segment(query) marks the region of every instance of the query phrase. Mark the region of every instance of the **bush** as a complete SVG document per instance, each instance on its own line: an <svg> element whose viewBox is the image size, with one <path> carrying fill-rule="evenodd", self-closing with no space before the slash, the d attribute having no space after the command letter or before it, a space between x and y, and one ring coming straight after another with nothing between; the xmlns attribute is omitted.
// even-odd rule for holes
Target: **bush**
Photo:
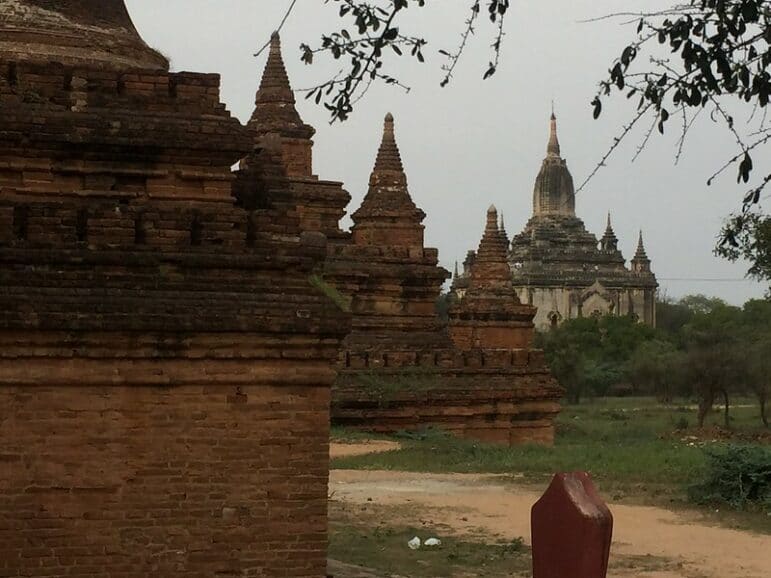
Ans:
<svg viewBox="0 0 771 578"><path fill-rule="evenodd" d="M723 504L735 509L752 509L759 508L771 512L771 448L763 446L728 445L717 449L705 449L707 456L707 467L704 481L689 488L689 496L692 501L704 505L714 505Z"/></svg>

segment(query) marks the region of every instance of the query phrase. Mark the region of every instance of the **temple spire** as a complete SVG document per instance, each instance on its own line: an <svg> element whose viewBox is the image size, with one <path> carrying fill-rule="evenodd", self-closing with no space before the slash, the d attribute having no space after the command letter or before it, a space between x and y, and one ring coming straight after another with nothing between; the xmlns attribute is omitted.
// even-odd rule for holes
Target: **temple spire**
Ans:
<svg viewBox="0 0 771 578"><path fill-rule="evenodd" d="M557 119L553 110L552 112L550 122L550 137L547 149L547 153L558 157L561 156L561 150L558 137L557 124Z"/></svg>
<svg viewBox="0 0 771 578"><path fill-rule="evenodd" d="M387 172L392 173L396 172L404 174L404 170L399 149L395 137L395 126L393 114L388 113L385 118L384 123L383 136L373 172Z"/></svg>
<svg viewBox="0 0 771 578"><path fill-rule="evenodd" d="M618 240L616 236L612 226L611 214L612 213L608 212L607 220L607 224L605 232L601 240L601 246L602 250L607 251L614 251L618 250Z"/></svg>
<svg viewBox="0 0 771 578"><path fill-rule="evenodd" d="M370 177L369 189L359 209L352 214L354 235L363 240L365 237L371 241L374 237L363 232L374 227L378 229L378 235L385 235L386 231L394 234L388 237L390 244L403 244L397 238L397 231L413 230L416 243L422 246L423 222L426 214L415 205L409 193L407 179L395 135L394 118L390 113L385 116L382 138L373 170Z"/></svg>
<svg viewBox="0 0 771 578"><path fill-rule="evenodd" d="M635 256L635 260L646 260L648 259L644 244L643 234L642 229L639 234L638 246L636 252Z"/></svg>
<svg viewBox="0 0 771 578"><path fill-rule="evenodd" d="M256 105L265 102L279 102L294 105L296 101L291 86L283 59L280 36L278 32L274 32L271 36L268 60L263 75L260 87L256 97Z"/></svg>

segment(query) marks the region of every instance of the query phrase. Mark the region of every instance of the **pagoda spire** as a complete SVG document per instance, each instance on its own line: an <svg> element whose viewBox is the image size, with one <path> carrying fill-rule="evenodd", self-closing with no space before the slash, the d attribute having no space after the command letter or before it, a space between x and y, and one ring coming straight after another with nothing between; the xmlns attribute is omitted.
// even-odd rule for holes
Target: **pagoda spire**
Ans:
<svg viewBox="0 0 771 578"><path fill-rule="evenodd" d="M601 246L602 250L607 251L618 251L618 239L616 236L612 226L611 214L609 211L608 213L606 230L601 240Z"/></svg>
<svg viewBox="0 0 771 578"><path fill-rule="evenodd" d="M279 102L294 105L296 101L288 76L282 54L281 40L278 32L273 32L270 41L268 58L259 89L256 96L256 104L263 102Z"/></svg>
<svg viewBox="0 0 771 578"><path fill-rule="evenodd" d="M274 32L271 37L268 57L259 88L255 97L255 109L248 125L259 141L266 134L278 134L283 137L310 140L316 132L312 127L304 123L296 108L296 101L286 69L282 54L281 40L278 32Z"/></svg>
<svg viewBox="0 0 771 578"><path fill-rule="evenodd" d="M510 241L505 227L505 222L503 213L501 211L500 218L499 230L502 242L504 243L504 247L508 250L508 246Z"/></svg>
<svg viewBox="0 0 771 578"><path fill-rule="evenodd" d="M638 245L634 259L638 260L647 260L648 258L645 248L644 243L643 233L641 229L639 234Z"/></svg>
<svg viewBox="0 0 771 578"><path fill-rule="evenodd" d="M369 189L360 207L351 215L355 225L352 230L355 238L362 242L374 243L377 237L383 244L396 245L407 244L411 246L422 246L424 228L422 224L426 214L414 204L409 192L407 180L395 134L394 116L389 113L385 116L382 138L373 170L370 177Z"/></svg>
<svg viewBox="0 0 771 578"><path fill-rule="evenodd" d="M637 250L631 262L633 271L639 273L651 273L651 261L648 257L645 249L642 230L640 231Z"/></svg>
<svg viewBox="0 0 771 578"><path fill-rule="evenodd" d="M512 288L511 274L508 263L507 249L502 240L501 230L499 226L498 213L496 208L493 204L488 210L484 234L480 242L475 262L471 274L471 287L482 285L490 289L511 292Z"/></svg>
<svg viewBox="0 0 771 578"><path fill-rule="evenodd" d="M550 122L550 135L549 142L547 148L547 154L559 157L561 156L561 150L559 142L557 126L557 118L553 109L552 112Z"/></svg>
<svg viewBox="0 0 771 578"><path fill-rule="evenodd" d="M400 153L395 136L395 124L393 115L389 113L385 116L382 140L377 156L373 174L384 174L397 175L402 177L406 185L406 179Z"/></svg>

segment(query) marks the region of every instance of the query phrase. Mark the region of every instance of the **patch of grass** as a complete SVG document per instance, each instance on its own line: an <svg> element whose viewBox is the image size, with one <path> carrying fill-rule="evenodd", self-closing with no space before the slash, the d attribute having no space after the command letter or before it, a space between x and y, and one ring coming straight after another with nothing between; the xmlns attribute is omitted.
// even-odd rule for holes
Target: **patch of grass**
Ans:
<svg viewBox="0 0 771 578"><path fill-rule="evenodd" d="M393 437L374 433L361 431L333 425L331 428L330 439L333 443L359 443L374 440L389 440Z"/></svg>
<svg viewBox="0 0 771 578"><path fill-rule="evenodd" d="M557 471L587 471L591 473L602 495L614 502L650 503L680 508L688 506L686 488L702 480L709 466L705 448L719 447L724 435L765 440L766 431L759 423L757 406L748 401L738 401L732 410L734 429L730 432L717 429L704 432L681 429L683 418L695 424L696 408L689 404L661 405L651 398L599 399L581 406L565 406L557 424L557 438L554 447L526 445L510 448L455 438L436 429L397 435L403 449L386 453L333 460L332 468L386 470L440 473L448 472L509 474L542 485ZM771 517L756 513L724 516L733 525L771 534ZM721 416L719 407L710 418L712 424L719 423ZM717 442L710 439L710 431L718 436Z"/></svg>
<svg viewBox="0 0 771 578"><path fill-rule="evenodd" d="M343 312L351 312L351 299L339 292L336 288L329 284L319 275L312 275L308 278L310 285L322 292L326 296Z"/></svg>
<svg viewBox="0 0 771 578"><path fill-rule="evenodd" d="M331 507L330 540L329 554L330 558L388 575L428 578L449 578L455 576L528 576L530 569L530 551L520 539L511 542L441 535L442 545L436 548L409 549L407 542L417 536L424 540L434 536L429 528L401 522L402 516L388 508L374 508L348 509L342 504L332 503Z"/></svg>

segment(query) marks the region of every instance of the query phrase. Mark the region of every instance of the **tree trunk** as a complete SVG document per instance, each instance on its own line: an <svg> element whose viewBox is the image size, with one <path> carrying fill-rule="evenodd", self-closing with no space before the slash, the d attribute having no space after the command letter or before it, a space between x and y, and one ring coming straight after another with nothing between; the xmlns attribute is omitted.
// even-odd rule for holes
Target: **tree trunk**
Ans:
<svg viewBox="0 0 771 578"><path fill-rule="evenodd" d="M730 414L729 397L728 393L726 389L722 389L722 393L724 398L725 407L724 408L724 422L726 429L730 429L731 425L730 424Z"/></svg>
<svg viewBox="0 0 771 578"><path fill-rule="evenodd" d="M762 421L766 428L770 427L769 426L769 420L767 414L767 407L766 409L767 401L767 394L765 390L758 392L759 403L760 407L760 412Z"/></svg>
<svg viewBox="0 0 771 578"><path fill-rule="evenodd" d="M702 430L707 415L712 408L714 401L714 393L711 388L707 391L703 391L699 398L698 417L697 415L698 423L698 427Z"/></svg>

